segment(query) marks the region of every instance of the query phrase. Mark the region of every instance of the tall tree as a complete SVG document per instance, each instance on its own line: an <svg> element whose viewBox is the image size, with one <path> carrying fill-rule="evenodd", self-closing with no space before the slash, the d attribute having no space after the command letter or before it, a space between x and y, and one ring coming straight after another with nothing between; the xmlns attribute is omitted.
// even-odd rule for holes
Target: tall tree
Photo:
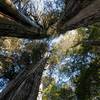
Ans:
<svg viewBox="0 0 100 100"><path fill-rule="evenodd" d="M36 100L36 99L38 95L39 87L41 80L42 75L47 59L46 55L45 57L44 55L47 50L47 46L46 43L38 43L36 45L38 44L38 46L35 46L33 49L32 54L32 63L30 63L29 56L29 54L25 53L23 55L21 59L23 59L22 62L25 66L23 70L11 81L9 82L7 86L4 90L0 95L0 100L34 100L32 99Z"/></svg>
<svg viewBox="0 0 100 100"><path fill-rule="evenodd" d="M16 21L9 20L8 18L7 18L1 15L0 20L1 25L0 26L1 36L10 36L30 38L36 39L45 38L49 36L50 35L52 36L54 34L59 35L57 34L65 33L66 31L74 29L79 27L86 26L95 22L100 21L100 0L93 0L89 1L85 0L77 0L79 1L73 0L63 0L62 2L64 7L62 8L64 9L60 9L61 10L57 17L54 15L54 19L55 18L57 19L50 24L49 25L48 29L43 28L42 30L34 21L30 21L30 19L25 16L25 15L18 11L14 5L11 1L12 0L1 0L0 3L1 7L0 5L1 12L9 16ZM50 8L49 10L54 14L59 12L57 11L59 10L54 11L55 10L50 10L52 8L52 3L49 3L48 6ZM51 15L50 20L46 19L46 23L49 23L53 20L53 15L52 17ZM59 9L59 2L57 5ZM26 26L30 27L30 31L28 27L24 27ZM17 31L13 30L16 29L17 29ZM31 33L36 32L33 34ZM50 14L50 13L51 12L47 13ZM7 23L8 21L9 25ZM13 32L15 31L16 33ZM59 1L61 0L57 0ZM20 23L22 24L19 24ZM43 26L43 23L42 24Z"/></svg>
<svg viewBox="0 0 100 100"><path fill-rule="evenodd" d="M40 39L47 38L54 35L56 36L60 34L62 34L69 30L75 29L79 27L86 26L95 22L96 22L100 21L100 0L57 0L57 2L46 2L46 7L44 7L44 10L45 12L38 14L37 12L37 8L36 10L34 5L34 7L32 7L30 3L27 7L25 5L23 9L22 8L20 4L18 10L11 0L1 0L0 3L0 36L7 36L23 38ZM8 84L7 88L0 94L0 100L36 100L37 95L40 82L46 59L47 58L42 58L46 50L44 49L47 47L42 45L42 46L38 44L39 48L34 51L36 51L35 54L36 54L33 58L36 60L33 60L33 65L30 65L30 64L26 62L27 67L12 81ZM53 8L53 3L57 4L56 5L56 8ZM32 8L34 8L35 14L32 12L31 8ZM24 9L26 12L27 13L22 13L24 12L20 11ZM30 9L30 11L26 11L29 9ZM16 0L15 4L18 1ZM45 47L42 49L40 48ZM62 5L59 4L63 3L62 4ZM30 18L33 17L33 19ZM28 9L26 8L29 7ZM22 0L18 0L20 1Z"/></svg>

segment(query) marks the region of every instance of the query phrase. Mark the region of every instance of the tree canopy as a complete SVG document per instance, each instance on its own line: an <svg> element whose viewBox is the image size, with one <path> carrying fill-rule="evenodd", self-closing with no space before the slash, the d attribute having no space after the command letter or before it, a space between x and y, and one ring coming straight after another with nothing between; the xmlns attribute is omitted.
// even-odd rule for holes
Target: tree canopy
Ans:
<svg viewBox="0 0 100 100"><path fill-rule="evenodd" d="M100 0L0 0L0 48L0 87L1 91L0 96L0 100L36 100L39 93L42 95L41 99L46 100L95 100L100 99L100 40ZM42 85L41 90L39 87Z"/></svg>

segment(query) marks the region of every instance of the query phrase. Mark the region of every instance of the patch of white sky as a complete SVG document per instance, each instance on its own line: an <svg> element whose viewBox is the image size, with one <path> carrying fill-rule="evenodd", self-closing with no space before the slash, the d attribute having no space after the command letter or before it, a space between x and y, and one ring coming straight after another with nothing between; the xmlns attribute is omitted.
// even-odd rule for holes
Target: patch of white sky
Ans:
<svg viewBox="0 0 100 100"><path fill-rule="evenodd" d="M36 5L34 6L36 7L38 11L43 12L44 12L44 8L46 3L49 2L52 4L53 9L56 9L56 6L57 8L58 9L60 10L60 8L61 7L57 7L56 3L57 0L32 0L30 1L34 4L32 5ZM48 9L48 8L47 7L47 9Z"/></svg>
<svg viewBox="0 0 100 100"><path fill-rule="evenodd" d="M50 46L54 46L53 45L60 42L65 36L66 35L60 35L59 37L55 38L50 42ZM77 30L72 30L70 31L69 31L64 34L69 35L77 34Z"/></svg>
<svg viewBox="0 0 100 100"><path fill-rule="evenodd" d="M9 80L7 79L0 78L0 92L2 92L2 91L6 86Z"/></svg>
<svg viewBox="0 0 100 100"><path fill-rule="evenodd" d="M34 4L32 5L37 5L35 7L38 9L36 10L43 11L44 5L44 0L32 0L30 1Z"/></svg>

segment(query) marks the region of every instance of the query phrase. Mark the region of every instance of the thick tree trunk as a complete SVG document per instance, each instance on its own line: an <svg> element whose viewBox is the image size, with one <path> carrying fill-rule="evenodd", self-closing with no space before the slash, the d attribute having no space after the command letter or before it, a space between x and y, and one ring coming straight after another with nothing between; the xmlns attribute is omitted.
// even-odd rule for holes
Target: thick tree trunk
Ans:
<svg viewBox="0 0 100 100"><path fill-rule="evenodd" d="M8 18L6 18L8 17L2 14L0 14L0 36L14 37L23 38L36 39L47 38L48 36L48 35L40 33L36 28L32 27L29 28L29 27L22 25L19 23L15 22L15 21Z"/></svg>
<svg viewBox="0 0 100 100"><path fill-rule="evenodd" d="M36 100L38 94L39 88L39 87L41 80L42 73L44 69L46 61L46 58L41 59L35 66L26 66L29 68L26 68L21 72L20 73L16 78L9 83L5 89L0 95L0 100ZM35 99L32 99L33 98Z"/></svg>
<svg viewBox="0 0 100 100"><path fill-rule="evenodd" d="M11 0L0 0L0 11L4 13L5 14L6 14L12 18L16 21L23 24L24 25L28 26L29 28L29 26L35 28L39 30L40 28L41 30L40 26L39 26L33 21L28 18L16 9L15 5L13 4Z"/></svg>
<svg viewBox="0 0 100 100"><path fill-rule="evenodd" d="M91 100L92 100L91 96L92 98L91 94L92 95L91 93L94 91L91 91L91 88L93 84L92 83L93 79L94 80L96 84L96 82L99 83L100 83L100 79L99 75L100 77L99 72L100 68L99 64L95 64L97 61L94 63L90 64L90 67L89 68L82 71L79 79L79 83L78 83L76 91L77 99L78 100L88 100L86 99Z"/></svg>
<svg viewBox="0 0 100 100"><path fill-rule="evenodd" d="M41 45L37 44L41 47L37 47L35 54L33 52L33 64L27 65L26 66L17 76L14 80L11 81L0 95L0 100L36 100L38 94L39 88L39 87L41 80L42 75L47 59L47 58L45 55L43 58L43 56L47 49L46 50L47 46L48 45L43 44L39 44ZM41 50L39 49L42 48Z"/></svg>
<svg viewBox="0 0 100 100"><path fill-rule="evenodd" d="M66 1L66 3L65 12L60 21L59 21L48 30L48 33L54 34L52 33L56 32L56 34L62 34L69 30L75 29L81 27L87 26L96 22L100 22L100 0L68 0L68 3L67 0Z"/></svg>
<svg viewBox="0 0 100 100"><path fill-rule="evenodd" d="M14 6L11 2L10 0L1 0L0 2L1 12L6 14L11 17L15 20L17 24L20 23L24 25L24 27L20 25L19 26L16 26L16 24L9 21L9 30L5 29L7 28L1 25L3 24L7 24L7 22L1 23L0 34L0 36L10 36L15 37L30 38L30 37L34 39L46 38L50 36L51 34L51 36L56 34L56 35L64 33L69 30L75 29L80 27L89 25L100 21L100 0L65 0L65 11L61 18L62 19L50 27L46 33L34 25L30 23L32 23L32 22L26 18L26 17L16 10ZM27 29L26 27L30 28L30 32L28 28L28 30L25 29ZM0 19L2 20L1 17ZM31 24L31 29L30 27ZM15 28L17 27L17 29ZM13 31L12 30L13 27ZM21 30L19 31L17 30ZM14 34L14 30L15 32ZM3 35L2 33L3 31ZM32 33L33 31L33 35Z"/></svg>

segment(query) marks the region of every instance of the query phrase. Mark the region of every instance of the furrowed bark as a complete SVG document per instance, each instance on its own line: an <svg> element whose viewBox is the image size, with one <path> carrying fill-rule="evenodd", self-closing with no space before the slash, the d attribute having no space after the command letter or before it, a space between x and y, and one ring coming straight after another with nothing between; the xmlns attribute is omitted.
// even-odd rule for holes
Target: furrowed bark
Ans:
<svg viewBox="0 0 100 100"><path fill-rule="evenodd" d="M37 54L35 51L35 54L32 55L34 55L33 58L34 59L32 64L30 64L26 65L25 69L21 71L15 79L10 82L7 86L0 94L0 100L33 100L34 97L34 100L36 100L38 94L39 88L39 87L41 80L42 75L46 62L48 58L49 57L45 56L45 53L47 49L47 45L45 44L41 44L39 45L38 43L39 47L37 46L36 48L38 49L34 49L37 51L38 50ZM40 51L40 46L42 48L41 50L43 51ZM43 56L44 54L44 58Z"/></svg>
<svg viewBox="0 0 100 100"><path fill-rule="evenodd" d="M69 29L67 30L72 29L74 29L79 27L86 26L90 24L94 24L92 23L100 21L100 0L94 0L96 1L92 2L93 3L89 5L83 9L75 16L70 20L65 23L64 24L64 25L61 30L64 30L65 32L65 29Z"/></svg>
<svg viewBox="0 0 100 100"><path fill-rule="evenodd" d="M42 61L43 64L44 65L42 65L38 68L34 71L36 72L30 74L22 83L18 88L17 91L16 90L14 94L12 90L12 94L9 100L36 100L38 95L39 87L41 80L42 75L45 65ZM8 98L6 99L8 100Z"/></svg>
<svg viewBox="0 0 100 100"><path fill-rule="evenodd" d="M20 73L15 79L11 81L0 95L0 100L28 100L27 94L28 90L30 91L28 95L29 97L30 98L31 98L31 96L35 98L36 98L38 93L38 92L34 90L38 90L40 82L40 81L42 74L43 71L45 66L46 60L46 58L43 58L45 59L41 59L35 66L26 66L29 67L25 69L21 72ZM29 89L26 91L24 91L24 89ZM29 85L31 88L29 88L28 85L29 83ZM23 87L24 84L26 87ZM31 89L33 90L31 91L30 89ZM36 97L33 96L35 95ZM18 98L20 99L15 99ZM22 91L22 95L21 93ZM27 99L25 99L26 97ZM28 99L30 100L32 99ZM33 99L35 100L37 99ZM32 92L33 91L35 92Z"/></svg>
<svg viewBox="0 0 100 100"><path fill-rule="evenodd" d="M14 37L23 38L35 39L39 39L49 37L48 35L44 34L43 35L40 31L33 27L30 27L30 28L21 24L16 22L13 20L9 19L3 15L1 13L0 18L0 36Z"/></svg>
<svg viewBox="0 0 100 100"><path fill-rule="evenodd" d="M84 27L94 23L96 22L100 22L100 0L92 0L90 1L86 0L88 1L84 0L68 0L71 2L67 2L67 0L66 1L68 8L66 6L65 11L65 12L60 21L59 21L55 24L51 27L53 28L49 28L48 33L49 35L49 33L52 34L55 32L55 34L62 34L66 32L67 31L75 29L80 27ZM76 1L76 3L73 2Z"/></svg>
<svg viewBox="0 0 100 100"><path fill-rule="evenodd" d="M16 21L29 27L29 26L32 27L33 27L39 30L41 29L40 26L39 26L33 21L28 18L16 9L15 5L10 1L12 0L0 0L0 11L4 13L5 14L9 15L11 17Z"/></svg>
<svg viewBox="0 0 100 100"><path fill-rule="evenodd" d="M62 25L66 22L73 18L75 16L83 9L89 5L93 3L94 0L65 0L65 12L62 17L60 21L59 20L59 24L63 24Z"/></svg>
<svg viewBox="0 0 100 100"><path fill-rule="evenodd" d="M56 35L59 35L66 32L66 31L72 30L80 27L88 26L88 25L95 23L95 22L100 22L100 0L66 0L65 3L66 6L65 6L65 11L64 14L62 15L61 20L58 21L57 23L55 23L53 26L51 26L45 34L43 30L41 31L41 30L33 26L32 28L33 28L34 30L31 30L30 24L29 24L30 22L29 21L26 21L27 18L26 17L25 18L23 17L22 16L25 16L23 14L19 13L15 8L15 7L13 7L14 5L11 2L10 0L2 0L0 1L1 7L2 9L1 9L1 12L5 13L6 14L13 18L14 20L17 21L17 23L20 23L26 26L26 27L22 27L20 28L20 26L16 26L16 24L14 25L12 24L9 27L13 27L13 31L12 28L9 28L9 30L6 29L6 27L4 27L0 29L2 31L0 32L1 33L1 36L11 36L11 37L19 37L19 38L33 38L34 39L46 38L49 37L51 35L52 36L52 35L55 35L56 36ZM32 33L32 31L34 32L34 30L36 30L36 34L34 33L34 37L33 34L29 34ZM28 28L30 28L31 31L26 31L26 27ZM6 11L4 10L7 7L8 10L7 10ZM9 6L9 2L6 1L10 1L10 6ZM16 30L16 27L17 27L17 31L15 31ZM21 14L22 16L19 16ZM2 24L0 26L2 26ZM26 35L24 33L26 33ZM22 35L23 33L24 35ZM7 23L4 23L7 24ZM4 33L2 34L2 33ZM43 33L41 34L41 33ZM15 9L15 10L14 9ZM24 21L25 21L25 22ZM15 30L14 29L15 29ZM15 32L15 33L14 33ZM8 34L9 33L9 34ZM13 33L13 34L12 33Z"/></svg>

